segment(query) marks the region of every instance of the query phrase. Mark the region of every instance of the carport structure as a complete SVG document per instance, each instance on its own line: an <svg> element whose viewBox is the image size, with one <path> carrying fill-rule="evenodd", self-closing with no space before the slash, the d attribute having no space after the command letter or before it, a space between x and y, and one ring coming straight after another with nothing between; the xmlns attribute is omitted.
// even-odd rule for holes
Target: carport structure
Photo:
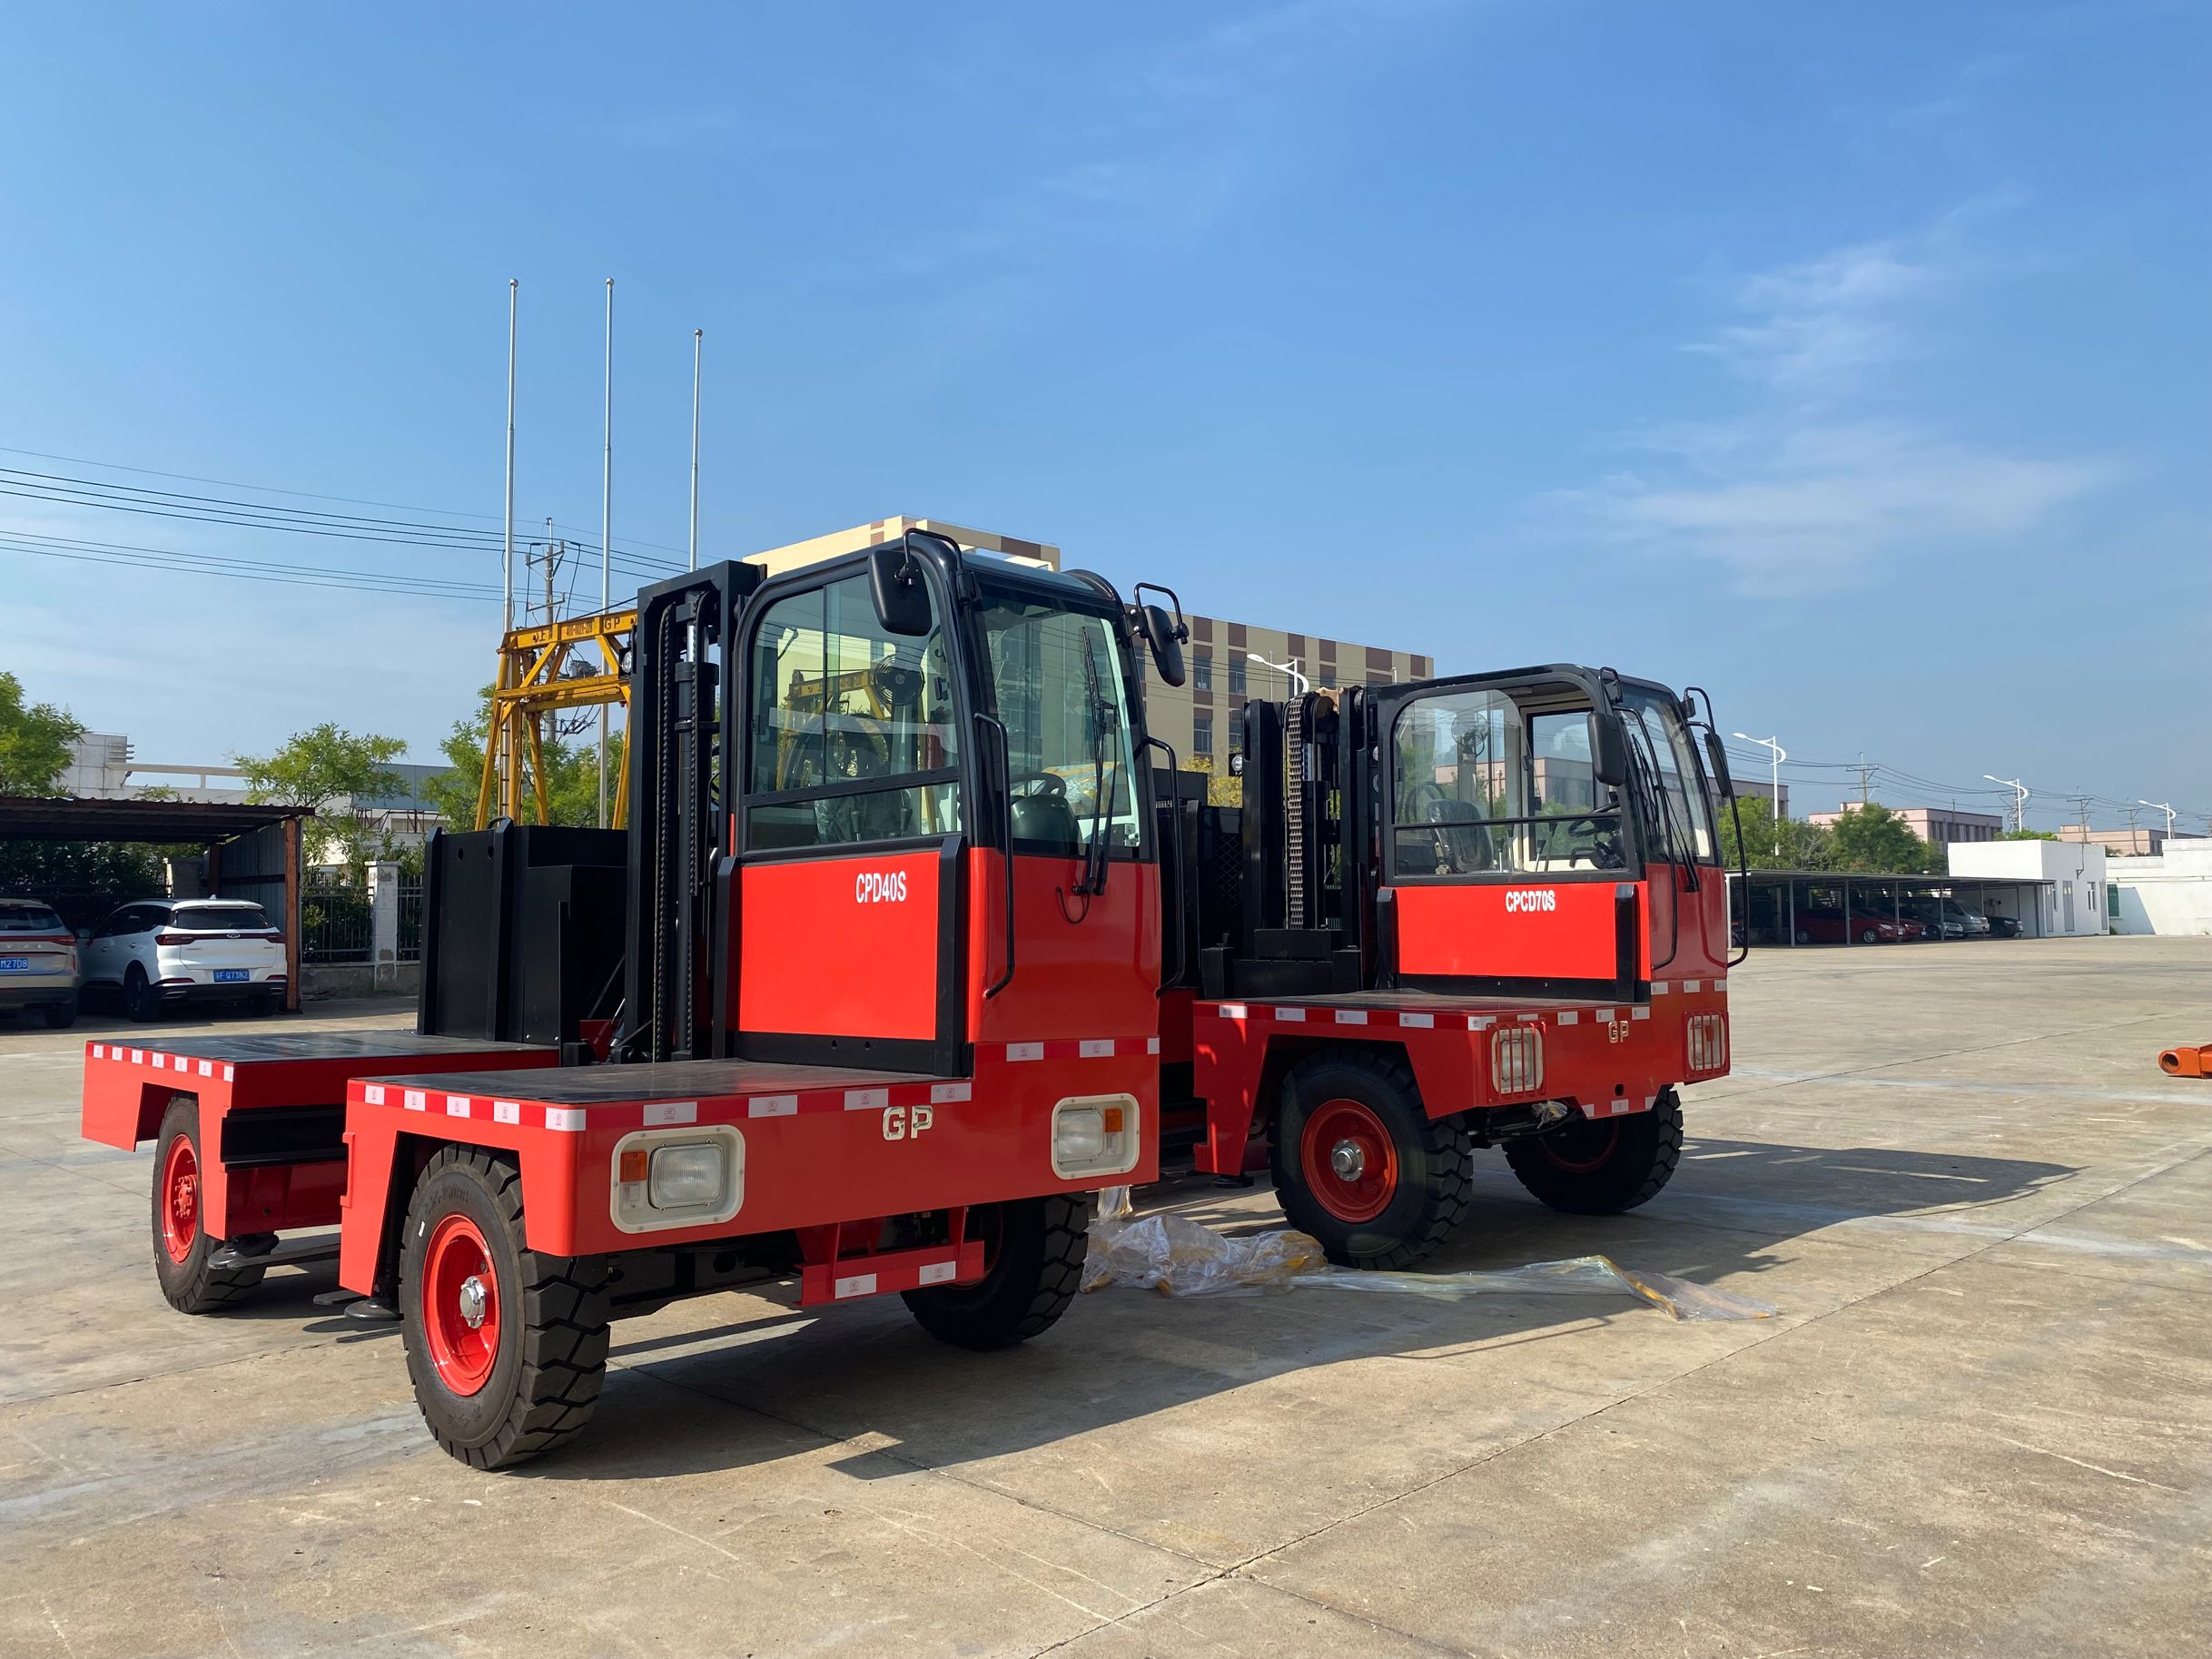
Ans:
<svg viewBox="0 0 2212 1659"><path fill-rule="evenodd" d="M1729 872L1733 915L1747 921L1749 942L1754 944L1797 944L1807 915L1861 917L1896 921L1911 920L1917 903L1950 898L1970 911L2018 922L2020 938L2042 937L2040 894L2053 885L2050 881L1988 879L1946 875L1797 870L1752 869L1747 891L1742 874ZM1842 943L1859 944L1858 927L1843 926Z"/></svg>
<svg viewBox="0 0 2212 1659"><path fill-rule="evenodd" d="M208 895L255 902L278 921L283 933L287 961L287 1008L297 1010L301 991L301 896L302 883L302 821L313 809L297 805L145 799L0 796L0 840L106 843L196 846L206 852Z"/></svg>

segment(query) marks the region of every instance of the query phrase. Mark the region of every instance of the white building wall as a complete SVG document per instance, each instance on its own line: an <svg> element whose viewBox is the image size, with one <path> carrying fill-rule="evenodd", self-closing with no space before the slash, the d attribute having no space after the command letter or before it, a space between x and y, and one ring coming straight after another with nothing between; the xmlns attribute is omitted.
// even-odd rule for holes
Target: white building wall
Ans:
<svg viewBox="0 0 2212 1659"><path fill-rule="evenodd" d="M2108 866L2114 903L2114 931L2128 933L2212 935L2212 841L2168 841L2163 856L2117 858Z"/></svg>
<svg viewBox="0 0 2212 1659"><path fill-rule="evenodd" d="M1950 872L1957 877L2050 882L2041 895L2038 931L2041 936L2089 936L2108 933L2107 857L2103 847L2047 840L1953 843L1949 849Z"/></svg>

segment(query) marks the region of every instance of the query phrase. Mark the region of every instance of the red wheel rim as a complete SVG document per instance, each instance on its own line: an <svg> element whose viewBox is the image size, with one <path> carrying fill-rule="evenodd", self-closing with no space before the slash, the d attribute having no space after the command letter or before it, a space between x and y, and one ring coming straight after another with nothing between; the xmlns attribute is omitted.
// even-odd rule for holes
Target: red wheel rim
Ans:
<svg viewBox="0 0 2212 1659"><path fill-rule="evenodd" d="M485 1386L499 1355L500 1314L497 1279L483 1234L468 1216L451 1212L437 1222L425 1251L420 1283L422 1325L431 1361L442 1382L456 1395L472 1396Z"/></svg>
<svg viewBox="0 0 2212 1659"><path fill-rule="evenodd" d="M1333 1218L1351 1224L1372 1220L1387 1208L1397 1190L1398 1172L1395 1141L1375 1111L1360 1101L1340 1098L1326 1101L1308 1118L1301 1136L1300 1159L1308 1190Z"/></svg>
<svg viewBox="0 0 2212 1659"><path fill-rule="evenodd" d="M160 1183L160 1220L163 1246L173 1261L181 1264L187 1259L197 1238L200 1216L200 1186L196 1157L189 1135L179 1134L171 1141L163 1161Z"/></svg>
<svg viewBox="0 0 2212 1659"><path fill-rule="evenodd" d="M1618 1141L1621 1125L1616 1121L1597 1122L1588 1120L1544 1136L1538 1143L1548 1160L1560 1169L1572 1173L1589 1173L1601 1168L1611 1159Z"/></svg>

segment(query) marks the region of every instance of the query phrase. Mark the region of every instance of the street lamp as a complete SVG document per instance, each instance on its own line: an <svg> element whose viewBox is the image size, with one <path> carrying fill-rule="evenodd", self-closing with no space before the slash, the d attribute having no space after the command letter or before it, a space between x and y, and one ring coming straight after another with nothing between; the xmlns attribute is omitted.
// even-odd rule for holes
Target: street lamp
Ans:
<svg viewBox="0 0 2212 1659"><path fill-rule="evenodd" d="M1255 652L1247 652L1248 660L1284 674L1293 682L1293 695L1302 696L1309 689L1309 682L1296 666L1298 659L1295 656L1283 664L1273 663Z"/></svg>
<svg viewBox="0 0 2212 1659"><path fill-rule="evenodd" d="M1983 775L1986 780L2004 785L2017 792L2015 809L2015 833L2024 831L2024 809L2031 793L2021 781L2002 779L1992 775Z"/></svg>
<svg viewBox="0 0 2212 1659"><path fill-rule="evenodd" d="M1782 845L1780 828L1782 817L1779 790L1779 765L1786 757L1786 753L1779 745L1776 737L1758 738L1739 731L1733 734L1736 738L1771 749L1771 805L1774 824L1774 856L1780 861Z"/></svg>
<svg viewBox="0 0 2212 1659"><path fill-rule="evenodd" d="M2174 807L2169 804L2153 803L2138 798L2138 805L2150 806L2166 814L2167 817L2167 825L2166 839L2170 842L2174 835L2174 825L2177 815Z"/></svg>

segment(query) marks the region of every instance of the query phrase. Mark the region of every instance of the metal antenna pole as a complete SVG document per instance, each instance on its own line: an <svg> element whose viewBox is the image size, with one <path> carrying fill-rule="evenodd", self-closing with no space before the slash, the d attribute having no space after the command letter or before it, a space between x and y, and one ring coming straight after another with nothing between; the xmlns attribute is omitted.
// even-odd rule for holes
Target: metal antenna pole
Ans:
<svg viewBox="0 0 2212 1659"><path fill-rule="evenodd" d="M690 493L689 567L696 571L698 562L699 479L701 390L703 359L703 329L695 329L695 361Z"/></svg>
<svg viewBox="0 0 2212 1659"><path fill-rule="evenodd" d="M601 615L611 609L611 429L614 305L614 279L607 278L606 357L604 414ZM597 824L602 828L608 825L608 755L610 706L600 705L597 752Z"/></svg>
<svg viewBox="0 0 2212 1659"><path fill-rule="evenodd" d="M503 630L512 627L514 532L514 489L517 321L518 303L518 281L510 279L509 357L507 387L507 416L505 458L505 484L503 580Z"/></svg>

